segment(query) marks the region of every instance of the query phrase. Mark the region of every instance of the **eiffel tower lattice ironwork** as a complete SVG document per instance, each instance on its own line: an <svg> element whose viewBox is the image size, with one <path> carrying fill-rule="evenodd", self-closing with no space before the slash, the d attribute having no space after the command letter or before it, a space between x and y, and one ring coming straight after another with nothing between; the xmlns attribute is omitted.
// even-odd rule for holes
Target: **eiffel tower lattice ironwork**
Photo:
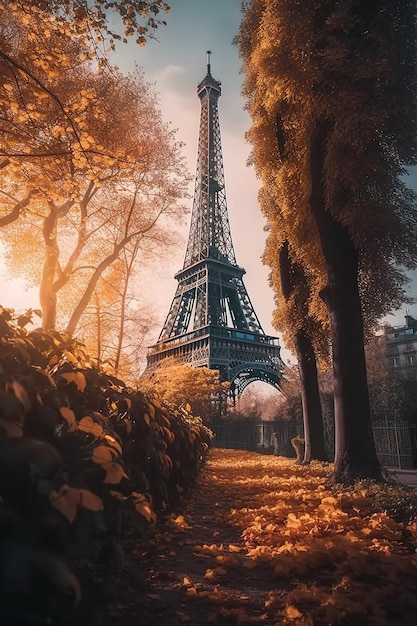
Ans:
<svg viewBox="0 0 417 626"><path fill-rule="evenodd" d="M260 380L279 388L283 364L281 358L278 338L266 335L263 331L242 280L245 270L237 265L230 230L226 199L218 108L218 100L221 93L221 83L212 77L209 50L206 77L198 84L197 91L201 106L197 164L191 224L183 268L175 275L178 285L170 309L156 345L148 349L146 373L150 372L170 358L197 367L203 366L220 371L222 379L231 382L231 389L235 395L240 395L247 385L254 381Z"/></svg>

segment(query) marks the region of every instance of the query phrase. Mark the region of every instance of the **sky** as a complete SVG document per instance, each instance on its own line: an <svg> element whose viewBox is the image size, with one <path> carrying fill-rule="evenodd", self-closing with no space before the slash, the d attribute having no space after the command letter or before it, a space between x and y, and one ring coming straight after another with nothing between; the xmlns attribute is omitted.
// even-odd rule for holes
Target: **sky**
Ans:
<svg viewBox="0 0 417 626"><path fill-rule="evenodd" d="M155 85L156 90L160 95L160 107L165 119L178 129L177 138L185 143L184 151L190 171L194 176L196 165L200 104L196 91L197 85L206 75L206 51L211 50L211 75L222 82L222 94L219 101L219 113L228 210L232 237L238 265L244 267L246 274L243 279L251 301L265 333L276 336L271 320L274 303L273 294L268 282L268 270L261 262L265 239L264 221L259 209L257 199L259 185L253 169L246 165L251 146L245 141L245 131L250 127L250 119L244 108L244 101L241 96L242 76L237 48L231 44L241 20L240 0L171 0L171 11L166 17L167 25L160 28L156 34L158 41L150 41L145 48L138 48L133 44L115 54L116 65L124 72L132 71L136 62L144 69L146 79ZM178 254L164 269L168 278L158 277L158 299L163 310L163 319L168 312L177 284L173 276L182 267L189 227L190 215L183 232L183 243L178 245ZM161 328L156 331L156 341Z"/></svg>
<svg viewBox="0 0 417 626"><path fill-rule="evenodd" d="M250 128L250 117L244 109L244 101L241 96L242 76L237 48L231 43L239 28L241 0L171 0L171 13L162 16L168 24L157 29L156 40L150 40L143 49L131 41L126 45L121 44L111 60L122 72L131 73L137 64L142 67L147 81L153 84L160 99L160 106L164 119L177 129L177 139L185 143L184 153L191 175L195 174L200 106L195 87L206 75L206 50L212 50L211 68L212 76L222 82L222 94L219 101L219 110L227 200L231 231L238 265L246 269L244 282L253 306L265 333L278 336L271 323L274 299L268 280L269 269L263 265L261 259L265 242L264 221L257 202L259 185L252 167L246 166L251 147L245 140L245 132ZM160 322L150 339L150 343L156 342L178 284L173 275L183 266L191 212L181 234L176 251L167 259L162 269L156 268L149 281L141 287L154 302ZM26 306L38 307L37 288L25 292L21 283L11 282L0 275L0 294L5 306L21 307ZM388 319L391 324L402 324L405 309L417 318L417 305L412 304ZM410 295L417 295L417 279L410 284ZM291 354L283 347L282 354L284 361L291 359ZM414 169L411 183L417 188L417 177ZM192 200L188 200L191 211Z"/></svg>
<svg viewBox="0 0 417 626"><path fill-rule="evenodd" d="M265 333L279 337L271 322L274 306L274 295L268 283L269 269L262 264L261 258L265 243L264 221L257 200L259 185L253 168L246 164L251 149L244 136L252 121L244 108L245 102L241 95L243 77L237 48L232 43L241 21L241 0L171 0L171 12L165 17L167 24L156 32L157 41L150 41L145 48L138 49L133 43L117 52L117 64L122 71L131 71L136 63L143 67L148 82L154 82L161 99L160 106L166 120L178 129L178 138L186 143L185 153L191 174L195 173L200 106L195 89L206 73L206 51L211 50L211 74L222 83L222 94L219 101L219 111L228 209L231 231L238 265L245 268L244 282L256 313ZM173 275L182 267L189 227L189 220L184 230L184 247L178 246L178 255L166 269L168 275L166 279L159 277L160 290L158 299L162 308L164 321L177 285ZM386 321L394 325L403 325L405 311L417 317L417 303L409 305L387 317ZM417 295L417 272L413 272L408 292L414 299ZM295 360L281 340L283 361ZM417 168L414 167L408 183L417 190ZM155 339L160 334L157 328Z"/></svg>

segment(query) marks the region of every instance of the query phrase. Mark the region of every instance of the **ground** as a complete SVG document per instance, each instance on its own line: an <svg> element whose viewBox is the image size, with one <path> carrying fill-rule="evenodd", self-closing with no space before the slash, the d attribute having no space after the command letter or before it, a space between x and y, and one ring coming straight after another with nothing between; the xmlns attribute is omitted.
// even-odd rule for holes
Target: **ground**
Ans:
<svg viewBox="0 0 417 626"><path fill-rule="evenodd" d="M414 521L398 522L384 512L375 512L374 504L363 489L333 493L325 485L331 466L315 462L309 467L298 466L293 460L239 451L215 449L211 451L207 462L183 509L175 512L154 532L149 549L130 543L127 567L115 574L113 582L104 587L103 601L110 601L110 626L166 626L216 624L295 624L299 626L416 626L417 602L413 594L417 586L417 526Z"/></svg>

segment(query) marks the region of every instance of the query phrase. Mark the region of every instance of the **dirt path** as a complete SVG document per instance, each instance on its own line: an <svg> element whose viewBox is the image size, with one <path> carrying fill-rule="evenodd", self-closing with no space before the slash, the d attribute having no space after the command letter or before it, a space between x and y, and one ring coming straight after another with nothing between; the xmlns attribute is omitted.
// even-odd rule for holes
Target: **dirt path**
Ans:
<svg viewBox="0 0 417 626"><path fill-rule="evenodd" d="M253 569L240 535L240 529L233 524L232 508L244 504L236 501L236 483L239 479L235 469L225 466L225 456L231 452L220 450L212 450L209 459L200 476L183 513L173 517L162 534L158 535L151 550L147 556L149 571L143 597L139 600L134 608L134 615L117 620L118 626L136 624L166 626L216 624L277 624L276 617L269 615L265 604L274 586L270 567Z"/></svg>
<svg viewBox="0 0 417 626"><path fill-rule="evenodd" d="M417 610L417 519L406 525L387 514L385 504L400 502L404 513L409 497L413 503L413 494L382 486L373 493L385 498L382 510L374 508L374 499L362 489L337 493L325 487L331 468L328 464L314 462L308 467L295 464L293 460L242 451L213 449L183 511L170 517L145 553L132 536L128 568L113 576L103 595L104 603L110 607L110 621L78 623L73 626L198 626L208 624L245 626L250 624L312 626L415 626Z"/></svg>

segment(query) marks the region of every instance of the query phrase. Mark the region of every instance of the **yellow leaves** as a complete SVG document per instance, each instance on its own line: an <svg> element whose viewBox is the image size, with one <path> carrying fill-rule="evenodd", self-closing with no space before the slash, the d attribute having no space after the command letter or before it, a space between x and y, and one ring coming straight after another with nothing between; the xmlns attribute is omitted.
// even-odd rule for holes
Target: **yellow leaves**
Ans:
<svg viewBox="0 0 417 626"><path fill-rule="evenodd" d="M92 458L93 461L98 464L103 464L112 461L114 457L114 453L111 448L106 445L98 445L93 449Z"/></svg>
<svg viewBox="0 0 417 626"><path fill-rule="evenodd" d="M228 547L229 551L234 553L241 552L242 548L233 544L229 544Z"/></svg>
<svg viewBox="0 0 417 626"><path fill-rule="evenodd" d="M332 496L330 496L322 498L319 508L326 510L335 508L335 506L338 502L336 498Z"/></svg>
<svg viewBox="0 0 417 626"><path fill-rule="evenodd" d="M78 508L81 507L95 512L103 510L103 502L100 497L90 491L91 490L74 488L64 484L58 491L51 492L50 499L52 506L63 514L69 521L71 523L75 520Z"/></svg>
<svg viewBox="0 0 417 626"><path fill-rule="evenodd" d="M134 506L137 512L144 517L150 523L156 523L157 517L149 500L142 494L133 491L132 495L134 499Z"/></svg>
<svg viewBox="0 0 417 626"><path fill-rule="evenodd" d="M68 384L70 383L74 383L79 391L83 392L86 387L86 378L82 372L70 372L66 373L62 373L61 378L65 380Z"/></svg>
<svg viewBox="0 0 417 626"><path fill-rule="evenodd" d="M103 435L103 429L101 425L95 422L91 416L85 416L78 422L78 426L79 430L92 434L94 437L99 438Z"/></svg>
<svg viewBox="0 0 417 626"><path fill-rule="evenodd" d="M107 433L104 437L108 446L114 450L121 456L122 454L122 448L119 442L113 437L108 434Z"/></svg>
<svg viewBox="0 0 417 626"><path fill-rule="evenodd" d="M73 411L67 407L60 407L59 412L66 422L68 426L69 431L72 432L76 430L77 428L76 422L75 415Z"/></svg>
<svg viewBox="0 0 417 626"><path fill-rule="evenodd" d="M197 587L191 586L187 588L186 595L187 599L194 598L198 596L198 592L196 588Z"/></svg>
<svg viewBox="0 0 417 626"><path fill-rule="evenodd" d="M92 461L98 464L105 470L106 474L103 482L106 484L119 484L123 478L128 478L122 466L118 463L114 461L114 457L118 456L118 452L111 446L101 444L95 447L92 454Z"/></svg>
<svg viewBox="0 0 417 626"><path fill-rule="evenodd" d="M102 466L106 471L106 475L102 483L109 484L119 484L123 478L128 478L127 474L123 470L122 466L117 463L103 463Z"/></svg>
<svg viewBox="0 0 417 626"><path fill-rule="evenodd" d="M301 521L299 518L298 519L294 513L289 513L287 519L287 526L290 528L300 528L301 526Z"/></svg>
<svg viewBox="0 0 417 626"><path fill-rule="evenodd" d="M302 617L302 613L293 605L286 605L285 610L286 616L293 620L293 619L297 619Z"/></svg>
<svg viewBox="0 0 417 626"><path fill-rule="evenodd" d="M185 529L190 528L189 524L186 521L183 515L172 515L170 518L170 522L176 527L178 528Z"/></svg>
<svg viewBox="0 0 417 626"><path fill-rule="evenodd" d="M240 566L241 562L235 555L221 554L222 555L217 555L215 560L219 565L228 567L234 569L232 568L237 568Z"/></svg>

